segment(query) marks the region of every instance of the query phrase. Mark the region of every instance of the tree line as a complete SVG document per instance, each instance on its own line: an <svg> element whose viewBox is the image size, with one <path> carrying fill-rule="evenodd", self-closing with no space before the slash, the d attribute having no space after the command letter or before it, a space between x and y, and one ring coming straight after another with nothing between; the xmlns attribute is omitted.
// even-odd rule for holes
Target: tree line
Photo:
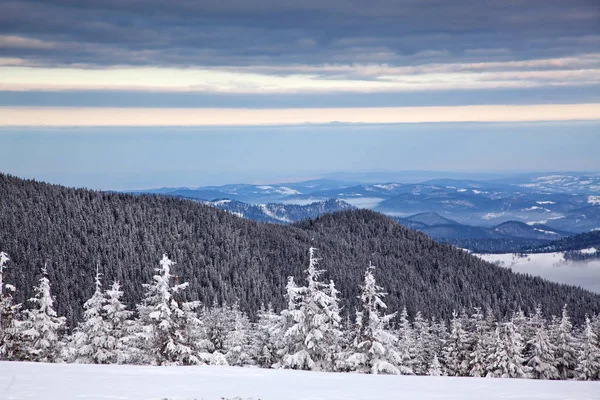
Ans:
<svg viewBox="0 0 600 400"><path fill-rule="evenodd" d="M66 320L56 313L46 268L42 271L27 309L14 302L15 286L3 282L10 259L6 253L0 253L0 318L0 359L51 362L158 365L226 365L382 374L596 380L600 379L600 316L588 315L581 326L573 326L565 304L561 315L546 319L540 307L529 315L517 309L509 317L497 320L492 312L484 312L480 309L454 311L448 323L442 319L426 319L419 311L411 320L405 307L400 313L388 311L383 288L376 283L377 269L371 264L365 269L355 310L343 319L340 303L341 294L332 279L325 279L325 270L320 269L315 249L311 246L302 286L290 275L285 288L286 305L277 313L270 304L261 308L255 323L235 304L206 306L197 301L184 301L182 295L188 287L188 282L178 282L178 276L174 273L175 263L164 254L150 282L144 284L142 301L130 310L122 301L123 293L119 282L113 282L108 289L103 289L100 271L96 271L93 295L85 302L83 317L70 334L66 328Z"/></svg>

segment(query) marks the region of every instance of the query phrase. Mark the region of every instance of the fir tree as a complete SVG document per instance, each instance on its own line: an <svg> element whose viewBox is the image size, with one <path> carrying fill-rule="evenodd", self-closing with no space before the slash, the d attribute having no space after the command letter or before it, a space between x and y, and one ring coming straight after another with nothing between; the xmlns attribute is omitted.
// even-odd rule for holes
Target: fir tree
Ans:
<svg viewBox="0 0 600 400"><path fill-rule="evenodd" d="M388 328L391 320L395 317L395 313L385 315L386 305L382 299L386 294L381 287L377 285L373 274L374 267L370 264L365 273L364 285L360 287L361 291L360 299L362 304L362 310L356 312L356 318L355 335L350 356L347 361L349 366L356 371L377 374L383 373L390 374L410 373L413 371L403 369L401 357L395 349L398 338L391 333Z"/></svg>
<svg viewBox="0 0 600 400"><path fill-rule="evenodd" d="M563 308L561 320L553 322L551 334L552 341L556 346L556 352L555 354L556 366L558 370L560 379L570 379L574 377L577 364L577 346L576 339L573 335L571 322L567 310L566 304Z"/></svg>
<svg viewBox="0 0 600 400"><path fill-rule="evenodd" d="M341 319L339 315L339 307L337 303L337 292L334 293L334 298L329 292L331 286L318 280L325 270L317 270L318 260L315 256L316 249L311 247L309 251L309 265L306 271L307 287L296 290L300 301L297 308L289 311L293 323L284 335L290 341L288 346L289 353L285 354L282 360L283 367L292 369L331 370L335 361L339 341L342 335L341 328Z"/></svg>
<svg viewBox="0 0 600 400"><path fill-rule="evenodd" d="M447 371L450 376L469 376L469 358L471 353L470 346L470 338L468 333L463 327L463 318L459 317L456 311L454 311L450 323L450 331L444 347L443 353Z"/></svg>
<svg viewBox="0 0 600 400"><path fill-rule="evenodd" d="M527 376L527 369L523 366L524 360L522 354L524 346L521 336L517 330L512 320L498 325L495 331L495 342L492 353L488 357L488 372L487 376L505 378L523 378Z"/></svg>
<svg viewBox="0 0 600 400"><path fill-rule="evenodd" d="M21 350L22 339L20 336L20 315L21 305L14 303L13 295L16 289L13 285L8 284L4 284L4 275L9 259L8 255L4 252L0 252L0 360L17 360L22 357Z"/></svg>
<svg viewBox="0 0 600 400"><path fill-rule="evenodd" d="M195 352L193 340L188 334L187 326L199 325L194 311L200 303L189 303L180 305L173 296L188 286L188 282L171 286L172 275L170 270L174 264L165 254L160 262L160 267L156 269L157 274L153 276L154 283L144 285L146 293L142 304L138 306L139 318L137 322L137 335L140 340L140 350L147 361L157 365L194 365L202 363Z"/></svg>
<svg viewBox="0 0 600 400"><path fill-rule="evenodd" d="M584 380L600 380L600 343L597 335L589 318L586 318L586 323L584 329L582 341L577 362L578 365L576 371L577 375L577 379Z"/></svg>
<svg viewBox="0 0 600 400"><path fill-rule="evenodd" d="M66 319L63 317L58 317L56 312L53 307L54 302L51 293L50 283L47 277L47 270L45 265L42 269L42 278L40 278L38 286L34 288L35 296L29 300L33 305L32 309L24 311L24 320L22 325L23 349L25 358L32 361L53 362L60 360L63 347L61 340L61 334L65 326Z"/></svg>
<svg viewBox="0 0 600 400"><path fill-rule="evenodd" d="M129 362L136 359L135 351L135 347L132 346L133 342L132 331L133 327L130 319L134 312L128 310L121 300L123 294L119 282L114 281L109 291L108 289L105 294L106 298L103 308L103 313L105 321L107 325L106 338L104 344L106 350L109 354L106 362L120 364Z"/></svg>
<svg viewBox="0 0 600 400"><path fill-rule="evenodd" d="M262 307L258 314L258 320L252 335L252 345L251 350L253 359L259 367L270 368L277 362L277 344L276 331L280 317L274 312L271 304L266 308Z"/></svg>
<svg viewBox="0 0 600 400"><path fill-rule="evenodd" d="M548 331L542 321L538 321L536 317L535 325L537 325L535 333L528 343L530 351L529 357L527 363L530 369L530 374L533 379L558 379L559 377L558 369L556 367L557 362L554 357L556 350L556 346L551 342Z"/></svg>
<svg viewBox="0 0 600 400"><path fill-rule="evenodd" d="M433 358L430 364L429 368L427 372L427 375L432 376L442 376L443 374L441 365L438 358L436 354L434 354Z"/></svg>
<svg viewBox="0 0 600 400"><path fill-rule="evenodd" d="M88 363L105 364L110 362L111 354L106 348L106 342L108 338L109 325L104 317L104 308L106 301L102 289L100 274L97 270L95 280L95 290L91 298L84 303L84 320L77 326L70 342L70 351L75 362L82 363Z"/></svg>

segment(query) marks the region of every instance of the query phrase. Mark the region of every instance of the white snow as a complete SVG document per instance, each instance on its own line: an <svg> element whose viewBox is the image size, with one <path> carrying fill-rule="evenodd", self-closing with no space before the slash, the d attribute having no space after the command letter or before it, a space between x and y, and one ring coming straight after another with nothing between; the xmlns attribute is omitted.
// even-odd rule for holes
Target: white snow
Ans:
<svg viewBox="0 0 600 400"><path fill-rule="evenodd" d="M591 204L596 205L600 205L600 196L588 196L588 203Z"/></svg>
<svg viewBox="0 0 600 400"><path fill-rule="evenodd" d="M534 228L534 230L548 235L558 235L558 233L551 231L543 230L538 228Z"/></svg>
<svg viewBox="0 0 600 400"><path fill-rule="evenodd" d="M264 185L262 186L257 186L257 190L258 189L269 192L270 193L275 193L285 195L293 195L300 194L302 193L298 191L284 186L273 187L273 186Z"/></svg>
<svg viewBox="0 0 600 400"><path fill-rule="evenodd" d="M598 252L599 250L595 248L589 248L585 249L579 250L580 253L585 254L594 254Z"/></svg>
<svg viewBox="0 0 600 400"><path fill-rule="evenodd" d="M536 203L540 205L551 204L556 204L556 202L550 201L536 201Z"/></svg>
<svg viewBox="0 0 600 400"><path fill-rule="evenodd" d="M265 215L272 218L283 222L290 223L291 221L286 217L282 217L278 216L274 213L264 204L260 204L259 206L262 210Z"/></svg>
<svg viewBox="0 0 600 400"><path fill-rule="evenodd" d="M466 192L467 190L468 189L461 188L456 190L458 191L456 192Z"/></svg>
<svg viewBox="0 0 600 400"><path fill-rule="evenodd" d="M389 184L376 184L372 186L374 187L386 190L392 190L402 185L397 183L396 183L393 183Z"/></svg>
<svg viewBox="0 0 600 400"><path fill-rule="evenodd" d="M487 213L484 215L483 215L482 219L487 220L499 218L504 217L502 216L506 215L506 212L502 212L500 213Z"/></svg>
<svg viewBox="0 0 600 400"><path fill-rule="evenodd" d="M550 212L552 210L549 210L549 209L537 206L532 206L532 207L521 210L524 211L529 211L542 210L546 212Z"/></svg>
<svg viewBox="0 0 600 400"><path fill-rule="evenodd" d="M257 400L304 400L437 399L463 400L478 399L542 399L549 400L560 399L597 400L600 392L600 382L552 381L525 379L462 378L414 376L372 375L349 373L331 373L214 366L170 367L30 363L24 362L0 362L0 397L7 400L37 399L52 400L72 400L76 399L99 400L115 399L128 400L156 399L183 400L199 399L210 400L239 398Z"/></svg>
<svg viewBox="0 0 600 400"><path fill-rule="evenodd" d="M216 206L217 206L229 203L232 201L228 199L223 199L225 200L218 200L210 203Z"/></svg>

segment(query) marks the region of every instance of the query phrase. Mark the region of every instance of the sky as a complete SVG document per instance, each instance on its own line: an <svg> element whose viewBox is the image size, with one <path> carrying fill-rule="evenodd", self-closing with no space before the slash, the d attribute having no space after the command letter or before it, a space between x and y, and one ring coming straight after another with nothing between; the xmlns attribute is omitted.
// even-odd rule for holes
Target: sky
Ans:
<svg viewBox="0 0 600 400"><path fill-rule="evenodd" d="M299 3L276 0L88 0L84 2L72 0L0 1L0 171L69 185L109 189L212 184L276 180L342 171L407 170L495 171L600 171L600 161L592 150L600 147L600 3L595 0L462 0L371 0L368 5L358 0L305 0Z"/></svg>

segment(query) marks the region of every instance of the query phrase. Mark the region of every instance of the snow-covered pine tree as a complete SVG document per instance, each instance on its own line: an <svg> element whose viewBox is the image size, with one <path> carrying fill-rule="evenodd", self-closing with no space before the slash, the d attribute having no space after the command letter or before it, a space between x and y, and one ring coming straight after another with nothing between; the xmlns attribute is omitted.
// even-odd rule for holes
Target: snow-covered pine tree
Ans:
<svg viewBox="0 0 600 400"><path fill-rule="evenodd" d="M337 298L330 295L330 285L319 280L324 270L317 270L318 260L315 256L316 249L312 247L309 250L309 265L306 271L307 286L302 290L298 290L300 304L295 310L289 310L293 323L284 335L289 340L287 348L290 352L283 356L282 363L283 368L318 370L333 370L335 361L337 359L336 352L342 333L340 329L341 325L341 320Z"/></svg>
<svg viewBox="0 0 600 400"><path fill-rule="evenodd" d="M522 355L524 345L521 336L517 330L512 320L498 324L495 331L495 342L493 347L493 351L488 357L488 377L513 378L527 378L527 368L523 366L525 360Z"/></svg>
<svg viewBox="0 0 600 400"><path fill-rule="evenodd" d="M59 361L63 350L63 344L61 340L61 335L65 325L66 319L63 317L58 317L56 312L53 308L53 299L51 295L50 283L47 277L47 270L45 265L41 270L42 276L39 281L39 285L34 288L35 296L29 300L34 306L30 309L24 311L24 318L21 333L23 340L23 351L25 359L33 361L48 362L54 362Z"/></svg>
<svg viewBox="0 0 600 400"><path fill-rule="evenodd" d="M535 329L535 332L528 342L528 351L526 354L527 365L530 369L530 377L537 379L559 379L559 374L556 365L557 363L553 355L556 353L556 346L551 342L548 330L541 316L541 310L538 314L537 310L530 323L530 326Z"/></svg>
<svg viewBox="0 0 600 400"><path fill-rule="evenodd" d="M181 305L174 299L174 295L188 287L188 282L175 285L170 284L173 277L171 270L174 263L164 254L153 278L153 283L144 285L146 291L141 305L138 305L138 312L139 316L136 325L139 348L143 356L143 362L159 365L193 365L202 364L194 347L194 342L189 335L187 327L200 324L194 310L201 304L193 302Z"/></svg>
<svg viewBox="0 0 600 400"><path fill-rule="evenodd" d="M234 305L226 309L225 319L228 326L227 333L224 344L225 357L229 365L236 366L253 365L254 361L251 356L251 338L253 327L248 318L240 309L237 302Z"/></svg>
<svg viewBox="0 0 600 400"><path fill-rule="evenodd" d="M452 318L450 322L450 331L443 350L443 355L448 375L453 376L469 376L469 366L471 350L470 347L470 335L463 327L463 322L464 318L460 317L456 311L453 311Z"/></svg>
<svg viewBox="0 0 600 400"><path fill-rule="evenodd" d="M404 306L399 318L398 329L395 331L398 338L397 346L397 350L401 360L400 364L403 374L414 374L413 363L415 352L416 340L415 335L408 318L408 313L406 308Z"/></svg>
<svg viewBox="0 0 600 400"><path fill-rule="evenodd" d="M114 281L110 289L105 292L106 299L103 308L103 316L107 325L106 338L104 345L108 354L107 363L116 364L120 364L127 363L137 358L135 354L135 347L132 346L133 342L132 331L133 327L132 321L129 320L134 312L127 310L127 306L122 303L121 299L123 295L119 282Z"/></svg>
<svg viewBox="0 0 600 400"><path fill-rule="evenodd" d="M262 307L258 314L258 320L252 335L252 344L251 351L252 357L258 366L264 368L271 368L277 361L277 338L275 332L278 325L280 316L274 312L271 304L266 308Z"/></svg>
<svg viewBox="0 0 600 400"><path fill-rule="evenodd" d="M440 376L444 375L442 369L441 365L437 356L437 354L434 354L433 358L430 364L429 368L427 372L427 375L432 376Z"/></svg>
<svg viewBox="0 0 600 400"><path fill-rule="evenodd" d="M492 338L490 334L490 327L480 308L475 308L474 312L471 316L471 321L470 325L473 330L471 337L471 344L472 350L469 359L469 375L475 377L484 377L487 373L487 362L486 358L489 353L492 346Z"/></svg>
<svg viewBox="0 0 600 400"><path fill-rule="evenodd" d="M429 365L433 360L435 354L438 354L434 348L433 338L430 325L428 320L423 317L420 311L416 313L414 320L414 330L415 340L413 354L413 371L418 375L424 375L428 374Z"/></svg>
<svg viewBox="0 0 600 400"><path fill-rule="evenodd" d="M286 285L286 292L285 296L287 300L287 307L281 311L279 318L277 318L275 327L272 331L272 336L275 342L275 346L277 355L277 361L271 366L274 368L283 368L283 358L289 355L296 346L296 343L303 340L301 336L302 332L292 328L297 324L296 320L303 317L299 310L301 299L306 289L305 287L299 287L295 282L294 277L288 277L288 281Z"/></svg>
<svg viewBox="0 0 600 400"><path fill-rule="evenodd" d="M22 340L19 336L20 329L20 321L19 323L21 304L14 304L13 294L17 289L12 285L8 284L4 284L4 275L9 259L8 255L4 252L0 252L0 360L17 360L22 357L21 350L21 344Z"/></svg>
<svg viewBox="0 0 600 400"><path fill-rule="evenodd" d="M110 363L111 354L106 348L106 342L108 338L109 325L105 319L103 307L105 306L106 301L103 291L99 272L97 268L95 279L95 290L91 298L84 303L84 320L78 324L69 342L69 348L68 353L73 362L91 364L105 364Z"/></svg>
<svg viewBox="0 0 600 400"><path fill-rule="evenodd" d="M556 352L554 357L556 361L556 366L558 370L560 379L572 379L575 375L575 370L577 366L577 349L578 347L576 339L573 334L573 330L571 321L567 311L567 305L565 305L562 312L562 316L560 320L555 320L551 327L551 341L556 347Z"/></svg>
<svg viewBox="0 0 600 400"><path fill-rule="evenodd" d="M396 313L384 315L387 305L381 300L386 294L381 287L377 285L373 273L375 268L370 264L365 273L364 285L360 287L361 291L360 299L362 304L361 310L356 312L356 320L355 335L350 355L347 361L348 366L352 369L360 372L378 374L382 373L387 374L411 373L410 369L402 371L401 358L396 349L398 339L389 329L390 321L395 317Z"/></svg>
<svg viewBox="0 0 600 400"><path fill-rule="evenodd" d="M530 374L533 379L556 379L559 377L553 352L556 347L551 342L548 335L548 332L542 328L538 328L538 330L530 342L531 344L531 358L527 361L527 365L530 369Z"/></svg>
<svg viewBox="0 0 600 400"><path fill-rule="evenodd" d="M578 356L576 372L576 378L580 380L600 380L600 341L589 318L586 318L586 323L584 328L582 341Z"/></svg>

